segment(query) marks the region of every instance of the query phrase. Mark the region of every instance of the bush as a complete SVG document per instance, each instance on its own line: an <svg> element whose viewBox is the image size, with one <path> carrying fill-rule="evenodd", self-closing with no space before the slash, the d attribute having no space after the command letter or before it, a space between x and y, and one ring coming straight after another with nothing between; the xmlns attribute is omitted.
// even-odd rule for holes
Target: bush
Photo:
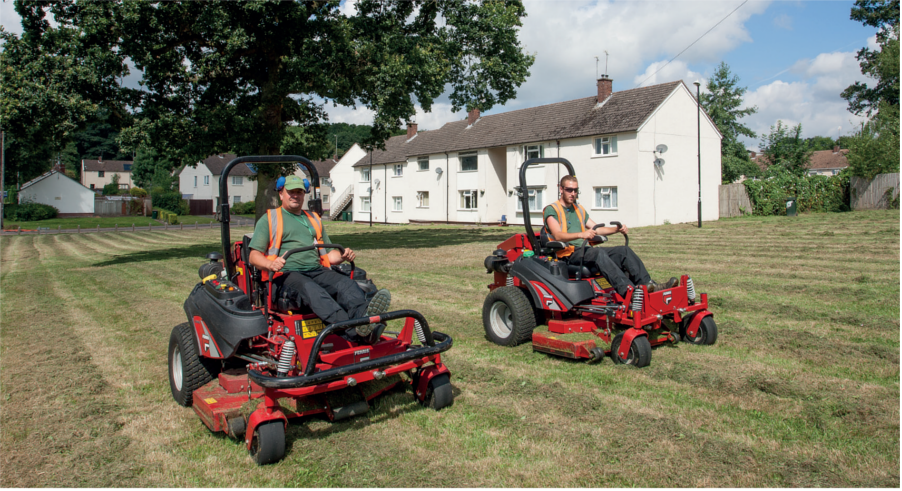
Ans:
<svg viewBox="0 0 902 491"><path fill-rule="evenodd" d="M118 184L110 183L103 186L102 191L102 195L107 196L114 196L119 194L120 190Z"/></svg>
<svg viewBox="0 0 902 491"><path fill-rule="evenodd" d="M230 208L230 213L234 215L241 215L254 214L256 210L256 205L254 201L248 201L246 202L241 202L237 204Z"/></svg>
<svg viewBox="0 0 902 491"><path fill-rule="evenodd" d="M752 206L754 215L786 215L786 197L793 197L797 198L797 208L799 212L841 212L850 210L849 189L849 179L846 173L835 176L797 176L790 171L778 166L773 166L768 169L765 179L759 180L748 180L744 181Z"/></svg>
<svg viewBox="0 0 902 491"><path fill-rule="evenodd" d="M152 208L158 211L158 219L166 222L172 225L178 224L180 223L177 214L167 210L156 207Z"/></svg>
<svg viewBox="0 0 902 491"><path fill-rule="evenodd" d="M137 187L132 187L129 191L129 195L136 197L145 197L148 195L147 191L141 188Z"/></svg>
<svg viewBox="0 0 902 491"><path fill-rule="evenodd" d="M169 211L178 215L185 215L189 214L189 206L186 200L182 199L180 192L169 192L159 193L153 192L151 195L154 207Z"/></svg>
<svg viewBox="0 0 902 491"><path fill-rule="evenodd" d="M8 204L3 204L3 219L11 220L15 214L16 210L19 205L15 203Z"/></svg>
<svg viewBox="0 0 902 491"><path fill-rule="evenodd" d="M52 206L38 203L25 203L17 206L9 216L10 219L17 221L37 221L55 218L58 216L58 209Z"/></svg>

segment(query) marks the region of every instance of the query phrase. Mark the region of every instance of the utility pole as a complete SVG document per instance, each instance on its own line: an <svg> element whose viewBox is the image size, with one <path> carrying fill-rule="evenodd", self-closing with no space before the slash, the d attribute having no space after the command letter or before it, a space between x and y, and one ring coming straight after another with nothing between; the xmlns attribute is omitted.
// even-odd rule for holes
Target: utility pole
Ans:
<svg viewBox="0 0 902 491"><path fill-rule="evenodd" d="M697 89L697 138L698 174L698 228L702 228L702 209L701 186L701 172L700 149L700 114L701 110L700 99L700 82L696 81L694 83Z"/></svg>
<svg viewBox="0 0 902 491"><path fill-rule="evenodd" d="M3 220L3 203L5 200L5 193L6 191L4 183L5 171L5 133L0 130L0 230L2 230Z"/></svg>

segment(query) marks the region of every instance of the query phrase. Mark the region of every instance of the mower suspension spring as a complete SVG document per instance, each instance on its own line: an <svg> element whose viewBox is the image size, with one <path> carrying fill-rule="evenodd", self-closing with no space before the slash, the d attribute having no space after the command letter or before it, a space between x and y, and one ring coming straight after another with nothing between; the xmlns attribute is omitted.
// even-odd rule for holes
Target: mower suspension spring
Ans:
<svg viewBox="0 0 902 491"><path fill-rule="evenodd" d="M514 286L513 279L514 278L510 275L507 275L506 280L506 286Z"/></svg>
<svg viewBox="0 0 902 491"><path fill-rule="evenodd" d="M283 376L287 375L292 366L292 359L296 352L296 344L290 340L285 342L282 348L277 369L279 376Z"/></svg>
<svg viewBox="0 0 902 491"><path fill-rule="evenodd" d="M691 277L688 277L686 282L687 296L689 300L694 302L696 298L696 294L693 281Z"/></svg>
<svg viewBox="0 0 902 491"><path fill-rule="evenodd" d="M414 327L414 329L421 344L425 346L426 344L426 338L421 325L419 321L415 320Z"/></svg>
<svg viewBox="0 0 902 491"><path fill-rule="evenodd" d="M644 297L643 288L636 288L633 292L630 309L635 312L639 312L643 309Z"/></svg>

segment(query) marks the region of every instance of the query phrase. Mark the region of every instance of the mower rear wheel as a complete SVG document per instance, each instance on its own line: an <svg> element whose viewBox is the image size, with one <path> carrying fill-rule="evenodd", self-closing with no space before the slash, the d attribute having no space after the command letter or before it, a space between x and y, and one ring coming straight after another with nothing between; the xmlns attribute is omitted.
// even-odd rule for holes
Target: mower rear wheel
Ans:
<svg viewBox="0 0 902 491"><path fill-rule="evenodd" d="M484 302L483 313L483 320L486 336L494 343L503 346L516 346L530 339L536 326L536 317L531 304L525 293L521 289L511 286L504 286L496 289L489 294Z"/></svg>
<svg viewBox="0 0 902 491"><path fill-rule="evenodd" d="M435 376L435 377L429 381L427 392L424 402L426 406L437 411L443 408L453 405L453 401L454 397L452 391L452 387L450 383L450 376L446 373Z"/></svg>
<svg viewBox="0 0 902 491"><path fill-rule="evenodd" d="M279 420L265 422L256 427L253 438L250 450L251 455L256 464L260 465L264 465L276 462L282 459L285 453L285 426L283 421Z"/></svg>
<svg viewBox="0 0 902 491"><path fill-rule="evenodd" d="M623 332L614 337L611 347L611 356L615 364L624 364L633 366L637 368L641 368L649 365L651 360L651 346L646 336L638 336L633 339L628 353L625 359L618 356L619 348L623 338Z"/></svg>
<svg viewBox="0 0 902 491"><path fill-rule="evenodd" d="M186 407L191 406L193 402L193 392L212 380L215 374L211 367L212 363L199 357L196 347L195 335L189 323L183 323L174 327L171 333L168 352L169 377L172 396L177 403Z"/></svg>
<svg viewBox="0 0 902 491"><path fill-rule="evenodd" d="M712 316L709 315L703 318L694 337L687 336L684 328L681 334L686 341L692 344L699 345L714 345L718 336L718 332L716 324Z"/></svg>

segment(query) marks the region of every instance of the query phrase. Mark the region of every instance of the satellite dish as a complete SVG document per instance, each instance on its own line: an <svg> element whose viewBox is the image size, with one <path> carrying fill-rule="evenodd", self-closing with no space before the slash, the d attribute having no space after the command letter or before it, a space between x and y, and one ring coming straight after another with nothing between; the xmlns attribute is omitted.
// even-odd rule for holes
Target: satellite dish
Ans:
<svg viewBox="0 0 902 491"><path fill-rule="evenodd" d="M666 152L668 148L667 146L663 144L659 144L658 146L657 144L655 151L658 153L662 154Z"/></svg>
<svg viewBox="0 0 902 491"><path fill-rule="evenodd" d="M440 175L443 173L443 172L442 168L438 167L436 167L435 170L436 173Z"/></svg>
<svg viewBox="0 0 902 491"><path fill-rule="evenodd" d="M660 167L664 165L665 161L664 159L658 158L656 160L655 158L654 164L658 167Z"/></svg>

